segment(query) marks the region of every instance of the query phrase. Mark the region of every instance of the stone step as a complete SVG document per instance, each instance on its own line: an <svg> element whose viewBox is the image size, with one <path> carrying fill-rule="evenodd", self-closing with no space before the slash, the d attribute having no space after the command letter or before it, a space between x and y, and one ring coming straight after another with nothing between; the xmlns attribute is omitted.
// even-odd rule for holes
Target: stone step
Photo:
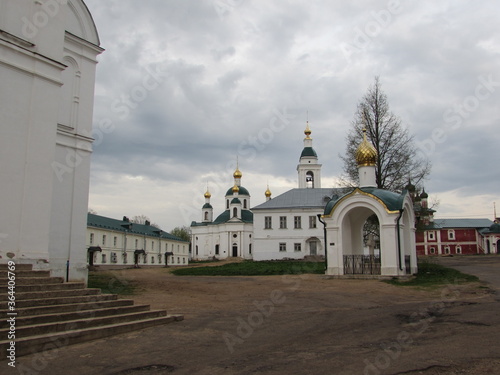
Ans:
<svg viewBox="0 0 500 375"><path fill-rule="evenodd" d="M32 292L41 291L66 290L82 289L86 287L85 283L77 282L69 282L67 283L44 284L34 285L15 285L15 289L16 293ZM0 294L7 293L8 287L0 285Z"/></svg>
<svg viewBox="0 0 500 375"><path fill-rule="evenodd" d="M37 285L46 284L63 283L63 278L57 277L31 277L27 278L15 278L15 286L22 285ZM0 277L0 285L5 286L12 285L7 283L9 282L8 277ZM0 273L0 276L5 275Z"/></svg>
<svg viewBox="0 0 500 375"><path fill-rule="evenodd" d="M16 302L21 300L42 299L62 297L80 296L93 295L97 295L101 293L101 290L96 288L89 288L85 289L76 289L62 290L48 291L26 292L18 292L16 289L15 298ZM6 301L8 298L8 294L0 294L0 301Z"/></svg>
<svg viewBox="0 0 500 375"><path fill-rule="evenodd" d="M16 298L15 305L16 309L21 308L41 306L59 305L80 303L91 302L96 302L106 300L112 300L117 299L117 295L109 294L98 294L100 295L76 296L61 297L47 298L35 299L17 300ZM0 306L5 309L7 305L6 301L0 302Z"/></svg>
<svg viewBox="0 0 500 375"><path fill-rule="evenodd" d="M0 275L2 278L6 278L10 275L14 275L16 279L22 278L41 277L50 277L50 271L46 270L16 270L13 272L9 273L10 271L6 270L0 270Z"/></svg>
<svg viewBox="0 0 500 375"><path fill-rule="evenodd" d="M126 314L145 311L149 311L150 307L149 305L131 305L127 306L119 306L99 309L78 311L62 313L57 312L52 314L47 314L28 316L22 316L18 315L16 318L16 327L17 327L54 322L61 322L86 318L91 318L116 315ZM10 327L6 319L4 320L0 320L0 327L1 329Z"/></svg>
<svg viewBox="0 0 500 375"><path fill-rule="evenodd" d="M39 306L23 308L15 308L19 316L31 316L35 315L48 314L83 311L114 307L123 306L131 306L134 304L134 300L122 299L116 299L114 300L110 300L94 302L78 303L48 306ZM6 316L8 311L4 309L0 311L0 316Z"/></svg>
<svg viewBox="0 0 500 375"><path fill-rule="evenodd" d="M90 328L135 321L149 319L166 316L168 314L163 310L155 310L151 311L147 311L101 317L89 318L83 318L62 322L53 322L33 325L16 327L16 337L26 337L42 335L46 335L69 331L70 330L77 330ZM9 327L0 329L0 337L8 337Z"/></svg>
<svg viewBox="0 0 500 375"><path fill-rule="evenodd" d="M88 341L141 329L148 328L154 326L183 320L183 315L166 315L168 316L146 319L138 321L121 323L83 329L72 330L48 335L44 335L22 338L16 337L15 349L16 357L31 354L37 352L59 348L64 346ZM0 353L5 353L9 352L10 342L9 340L0 341Z"/></svg>
<svg viewBox="0 0 500 375"><path fill-rule="evenodd" d="M32 270L32 264L16 264L14 265L15 271L22 270ZM7 270L11 268L7 263L0 263L0 272L3 270Z"/></svg>

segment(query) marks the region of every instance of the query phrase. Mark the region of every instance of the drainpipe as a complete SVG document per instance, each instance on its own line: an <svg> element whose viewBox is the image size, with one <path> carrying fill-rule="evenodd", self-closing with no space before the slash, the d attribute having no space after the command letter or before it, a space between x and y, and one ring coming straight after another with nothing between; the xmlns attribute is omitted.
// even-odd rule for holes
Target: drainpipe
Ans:
<svg viewBox="0 0 500 375"><path fill-rule="evenodd" d="M404 209L404 208L399 210L399 214L397 220L397 238L398 250L399 264L399 268L402 272L404 270L403 265L401 259L401 247L400 228L400 220L402 216Z"/></svg>
<svg viewBox="0 0 500 375"><path fill-rule="evenodd" d="M325 250L325 271L326 273L328 263L327 262L327 237L326 222L322 219L322 215L321 214L317 214L318 219L323 225L324 236Z"/></svg>

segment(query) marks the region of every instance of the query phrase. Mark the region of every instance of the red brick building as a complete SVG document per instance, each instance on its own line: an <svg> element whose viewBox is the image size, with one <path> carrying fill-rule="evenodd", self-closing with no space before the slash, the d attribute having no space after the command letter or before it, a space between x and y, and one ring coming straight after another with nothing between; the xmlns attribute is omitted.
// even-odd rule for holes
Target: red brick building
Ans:
<svg viewBox="0 0 500 375"><path fill-rule="evenodd" d="M488 219L435 219L427 225L420 227L416 232L416 239L417 255L477 254L496 253L496 251L492 251L491 246L489 252L485 245L485 237L482 232L489 229L494 223Z"/></svg>
<svg viewBox="0 0 500 375"><path fill-rule="evenodd" d="M476 219L465 218L461 219L434 219L435 210L429 207L428 202L428 194L423 190L421 194L417 193L413 185L409 183L406 188L409 192L414 204L414 209L416 217L416 244L417 256L431 255L482 254L498 253L498 249L500 246L500 224L498 224L498 219L493 222L486 218Z"/></svg>

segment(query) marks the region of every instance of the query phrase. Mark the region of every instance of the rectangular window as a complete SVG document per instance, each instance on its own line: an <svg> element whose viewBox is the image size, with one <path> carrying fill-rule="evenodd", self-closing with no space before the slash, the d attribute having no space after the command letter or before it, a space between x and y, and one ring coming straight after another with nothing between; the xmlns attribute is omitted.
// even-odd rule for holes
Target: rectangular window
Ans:
<svg viewBox="0 0 500 375"><path fill-rule="evenodd" d="M300 252L301 250L301 243L294 243L294 251L296 252Z"/></svg>
<svg viewBox="0 0 500 375"><path fill-rule="evenodd" d="M218 244L216 245L215 246L215 255L219 255L220 250L218 249L220 249L220 245Z"/></svg>
<svg viewBox="0 0 500 375"><path fill-rule="evenodd" d="M301 216L295 216L294 219L294 229L301 229Z"/></svg>
<svg viewBox="0 0 500 375"><path fill-rule="evenodd" d="M90 233L90 244L93 244L94 242L94 233Z"/></svg>
<svg viewBox="0 0 500 375"><path fill-rule="evenodd" d="M135 239L135 249L138 249L138 239Z"/></svg>
<svg viewBox="0 0 500 375"><path fill-rule="evenodd" d="M272 229L272 217L270 216L266 216L265 219L265 224L264 229Z"/></svg>
<svg viewBox="0 0 500 375"><path fill-rule="evenodd" d="M113 246L116 247L117 247L117 239L116 235L113 239Z"/></svg>
<svg viewBox="0 0 500 375"><path fill-rule="evenodd" d="M287 220L286 216L280 216L280 229L286 229L287 227Z"/></svg>
<svg viewBox="0 0 500 375"><path fill-rule="evenodd" d="M433 231L429 231L428 234L428 239L430 240L434 240L435 238L435 232Z"/></svg>
<svg viewBox="0 0 500 375"><path fill-rule="evenodd" d="M316 228L317 226L317 217L315 216L309 216L309 228L312 229Z"/></svg>
<svg viewBox="0 0 500 375"><path fill-rule="evenodd" d="M155 246L155 242L153 240L151 243L151 251L154 251Z"/></svg>
<svg viewBox="0 0 500 375"><path fill-rule="evenodd" d="M282 252L286 252L286 243L279 243L279 251Z"/></svg>
<svg viewBox="0 0 500 375"><path fill-rule="evenodd" d="M103 246L106 245L106 235L103 235L102 238L102 244Z"/></svg>

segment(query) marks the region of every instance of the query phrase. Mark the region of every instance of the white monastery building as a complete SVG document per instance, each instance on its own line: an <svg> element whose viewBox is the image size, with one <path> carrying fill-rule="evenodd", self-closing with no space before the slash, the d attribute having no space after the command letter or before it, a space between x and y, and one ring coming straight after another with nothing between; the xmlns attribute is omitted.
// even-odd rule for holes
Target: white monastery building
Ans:
<svg viewBox="0 0 500 375"><path fill-rule="evenodd" d="M227 191L225 198L226 206L223 213L213 220L213 208L210 203L211 193L205 192L206 203L202 208L202 221L191 223L191 230L193 250L192 257L198 259L237 257L259 260L302 259L309 256L326 256L328 275L336 276L362 274L367 275L397 276L417 273L415 238L415 216L410 195L405 189L401 194L377 188L375 176L376 149L367 141L365 132L356 154L360 180L360 186L354 189L336 188L321 188L321 165L316 152L312 146L311 130L308 123L305 132L304 147L297 166L298 178L298 188L290 190L273 199L269 188L265 191L266 201L250 210L250 194L241 184L242 175L238 168L234 173L235 185ZM379 223L379 239L377 246L369 244L364 237L364 226L371 216Z"/></svg>
<svg viewBox="0 0 500 375"><path fill-rule="evenodd" d="M152 225L147 221L143 224L134 223L124 216L122 220L114 219L89 213L87 221L87 241L86 246L88 250L89 264L94 266L103 265L112 266L135 265L171 265L180 266L188 264L189 252L189 243L162 230Z"/></svg>
<svg viewBox="0 0 500 375"><path fill-rule="evenodd" d="M44 1L22 0L1 0L0 5L0 101L2 108L0 126L0 205L2 212L0 219L0 262L5 263L11 259L19 263L31 263L34 269L50 269L52 276L68 277L72 281L85 281L88 275L85 242L92 135L92 121L96 64L96 57L103 51L93 19L82 0L50 0Z"/></svg>

